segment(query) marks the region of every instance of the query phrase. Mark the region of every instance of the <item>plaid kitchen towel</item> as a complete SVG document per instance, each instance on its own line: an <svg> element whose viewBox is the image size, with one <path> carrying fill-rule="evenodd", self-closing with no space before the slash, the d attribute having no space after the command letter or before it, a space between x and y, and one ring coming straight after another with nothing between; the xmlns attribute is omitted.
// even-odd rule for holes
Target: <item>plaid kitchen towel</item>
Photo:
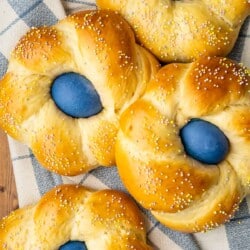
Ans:
<svg viewBox="0 0 250 250"><path fill-rule="evenodd" d="M61 19L67 14L83 9L92 9L96 8L95 1L69 0L60 1L56 0L0 0L0 77L6 72L9 54L21 36L32 26L51 25ZM95 189L110 188L114 189L125 190L121 183L115 167L111 168L99 168L87 174L74 177L64 177L49 172L42 168L36 160L30 149L23 145L9 138L9 142L19 200L20 207L36 202L44 193L56 185L64 183L78 183ZM225 225L206 233L186 234L173 231L163 226L158 222L146 211L142 209L147 223L147 236L149 241L154 247L154 249L167 250L174 250L178 249L191 250L205 249L208 250L226 250L230 249L235 250L239 249L244 250L250 249L250 197L247 197L241 205L240 209L232 220ZM242 28L236 45L230 57L238 61L242 61L246 66L250 67L250 24L248 19Z"/></svg>

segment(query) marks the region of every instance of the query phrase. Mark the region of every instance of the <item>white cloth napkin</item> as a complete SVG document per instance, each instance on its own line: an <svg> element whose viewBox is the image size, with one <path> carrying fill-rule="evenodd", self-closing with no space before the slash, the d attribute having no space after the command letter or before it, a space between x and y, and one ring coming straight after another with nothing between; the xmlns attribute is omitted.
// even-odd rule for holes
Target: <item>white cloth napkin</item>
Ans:
<svg viewBox="0 0 250 250"><path fill-rule="evenodd" d="M10 52L23 34L33 26L52 25L67 14L84 9L92 9L96 8L95 1L67 0L62 1L56 0L0 0L0 76L2 76L6 70ZM120 180L115 167L111 168L99 168L87 174L71 178L57 175L49 172L40 166L29 148L9 138L9 142L20 207L36 202L47 191L56 185L64 183L74 183L81 184L96 189L109 188L125 190ZM142 209L147 225L147 236L148 240L154 249L167 250L187 249L194 250L198 249L211 250L226 250L230 249L235 250L250 249L250 200L248 196L242 204L234 219L229 223L216 229L206 233L188 234L184 234L170 230L159 223L146 211ZM242 62L250 68L250 30L249 20L247 20L241 31L236 45L229 57Z"/></svg>

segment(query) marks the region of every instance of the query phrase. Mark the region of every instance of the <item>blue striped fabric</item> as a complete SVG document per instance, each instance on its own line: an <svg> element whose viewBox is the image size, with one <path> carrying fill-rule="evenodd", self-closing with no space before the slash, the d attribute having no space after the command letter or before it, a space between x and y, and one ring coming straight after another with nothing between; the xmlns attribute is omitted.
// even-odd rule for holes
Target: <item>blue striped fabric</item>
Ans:
<svg viewBox="0 0 250 250"><path fill-rule="evenodd" d="M53 13L42 0L28 0L30 1L24 0L18 1L12 0L8 0L9 3L15 12L17 13L18 17L22 19L29 27L36 26L51 25L58 21L58 20Z"/></svg>
<svg viewBox="0 0 250 250"><path fill-rule="evenodd" d="M234 48L228 56L229 57L239 62L241 61L242 53L246 53L246 51L244 51L244 44L249 40L245 38L250 38L248 34L247 36L247 31L249 27L250 19L249 17L244 23L240 31L239 36L237 40L235 46L234 44Z"/></svg>
<svg viewBox="0 0 250 250"><path fill-rule="evenodd" d="M226 226L227 237L229 242L229 245L230 249L235 250L249 250L250 248L249 236L250 234L250 219L248 215L246 218L242 218L241 220L233 220L229 223Z"/></svg>
<svg viewBox="0 0 250 250"><path fill-rule="evenodd" d="M88 1L74 0L64 0L64 2L73 3L79 4L84 5L82 4L89 6L95 6L97 5L93 2Z"/></svg>
<svg viewBox="0 0 250 250"><path fill-rule="evenodd" d="M7 58L0 52L0 77L3 76L6 71L8 62Z"/></svg>
<svg viewBox="0 0 250 250"><path fill-rule="evenodd" d="M17 17L10 22L4 29L0 31L0 36L2 36L10 27L14 25L21 19L30 27L34 26L51 25L57 21L57 19L53 14L41 0L37 1L29 1L21 0L23 1L18 1L8 0L9 4L13 7L13 10L17 13ZM28 2L28 7L27 5Z"/></svg>
<svg viewBox="0 0 250 250"><path fill-rule="evenodd" d="M22 0L24 1L18 1L18 2L21 6L25 6L27 5L25 3L21 5L21 2L29 2L27 3L35 2L29 6L27 6L29 8L23 8L25 7L20 8L20 9L15 6L15 3L12 6L20 18L30 27L34 26L51 25L58 21L58 20L53 14L49 8L41 1L28 1ZM36 20L33 16L37 16ZM15 2L16 1L9 1L11 2Z"/></svg>
<svg viewBox="0 0 250 250"><path fill-rule="evenodd" d="M245 199L241 204L239 209L234 217L231 221L231 222L226 224L225 226L227 234L230 247L230 249L236 250L237 249L241 250L242 249L250 249L250 242L249 238L250 234L250 217L248 205Z"/></svg>
<svg viewBox="0 0 250 250"><path fill-rule="evenodd" d="M155 220L149 212L139 206L147 221L148 229L147 234L149 242L157 249L164 250L176 250L180 249L189 250L196 250L200 249L213 250L237 250L235 249L244 250L250 249L250 229L249 200L244 200L239 210L231 221L217 231L205 234L185 234L173 231L165 227ZM55 23L66 14L62 12L60 17L55 12L57 7L61 7L62 2L67 13L81 9L91 8L95 7L95 1L65 0L61 2L57 0L0 0L0 17L5 14L5 10L10 14L0 22L4 22L4 25L0 25L0 77L6 72L7 66L7 60L10 51L18 40L21 35L32 26L50 25ZM127 192L122 184L117 171L116 167L106 168L100 167L84 175L73 178L69 178L53 174L41 167L30 150L23 145L10 141L10 147L12 155L13 165L16 175L15 174L19 196L19 202L26 205L29 201L24 199L25 195L24 187L27 186L26 190L37 189L40 196L53 187L59 184L66 183L77 183L88 186L91 181L95 188L95 180L103 187L121 190ZM236 44L229 57L241 62L242 56L248 54L249 60L245 62L250 68L250 55L246 45L250 44L250 34L249 27L250 18L247 19L241 30ZM34 183L30 180L24 180L19 169L25 169L21 164L25 159L31 167L28 171L32 170L34 178ZM8 42L13 43L8 47ZM23 30L19 29L23 26ZM33 185L30 189L30 185Z"/></svg>
<svg viewBox="0 0 250 250"><path fill-rule="evenodd" d="M31 157L31 162L34 169L34 172L36 180L38 184L39 191L41 196L45 194L47 191L51 189L55 186L59 185L63 183L62 178L62 177L56 174L52 173L49 172L40 166L40 165L35 158L33 154Z"/></svg>

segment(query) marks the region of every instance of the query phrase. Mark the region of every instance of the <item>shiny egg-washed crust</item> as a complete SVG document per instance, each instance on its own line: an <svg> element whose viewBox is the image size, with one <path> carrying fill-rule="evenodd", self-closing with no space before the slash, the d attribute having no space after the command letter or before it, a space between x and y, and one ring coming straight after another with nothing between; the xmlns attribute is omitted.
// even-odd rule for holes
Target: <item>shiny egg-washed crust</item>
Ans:
<svg viewBox="0 0 250 250"><path fill-rule="evenodd" d="M97 0L98 7L102 9L109 9L117 11L123 15L133 28L140 42L161 60L165 62L189 62L201 56L225 56L230 52L235 43L241 26L246 17L250 14L250 3L246 0L192 0L188 1L158 0Z"/></svg>
<svg viewBox="0 0 250 250"><path fill-rule="evenodd" d="M146 84L158 69L158 62L152 55L136 43L132 29L120 15L110 11L82 11L69 16L51 27L33 28L20 40L13 52L9 61L8 71L0 82L0 126L10 135L16 139L25 143L32 149L39 162L45 167L54 172L64 175L75 175L86 172L98 166L110 166L115 164L114 153L114 144L118 127L118 118L122 110L138 98L144 92ZM54 78L66 72L74 72L84 75L92 82L100 97L103 109L100 113L92 117L76 119L66 115L58 109L51 97L50 91Z"/></svg>
<svg viewBox="0 0 250 250"><path fill-rule="evenodd" d="M71 240L84 241L88 250L94 250L98 249L107 250L127 250L131 249L140 250L148 250L152 249L146 242L146 232L143 218L136 204L125 193L114 190L91 191L82 186L70 185L61 185L53 189L44 195L36 205L30 206L14 211L7 217L0 220L0 249L7 250L58 250L60 246Z"/></svg>
<svg viewBox="0 0 250 250"><path fill-rule="evenodd" d="M144 95L127 109L121 116L120 127L117 138L116 151L116 160L121 179L134 198L144 207L150 210L157 219L162 223L173 229L188 232L205 231L224 223L232 217L244 196L250 193L250 160L249 156L250 146L250 78L245 68L231 60L219 57L204 57L192 63L186 64L173 63L163 67L158 72L154 80L150 82ZM230 150L224 161L217 165L207 166L186 155L179 134L181 128L192 118L199 118L214 124L222 130L230 142Z"/></svg>

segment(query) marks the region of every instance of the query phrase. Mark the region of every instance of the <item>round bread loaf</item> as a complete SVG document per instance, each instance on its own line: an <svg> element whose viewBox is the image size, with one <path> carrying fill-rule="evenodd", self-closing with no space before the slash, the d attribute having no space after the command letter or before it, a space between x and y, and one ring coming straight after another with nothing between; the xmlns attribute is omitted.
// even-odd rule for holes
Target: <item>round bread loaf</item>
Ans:
<svg viewBox="0 0 250 250"><path fill-rule="evenodd" d="M159 221L172 229L189 232L205 231L228 221L233 215L245 195L250 193L250 160L249 156L250 146L250 76L246 69L232 60L220 57L204 57L192 63L186 64L173 63L163 67L158 72L155 79L150 82L144 95L127 109L121 116L120 125L116 147L116 157L119 173L124 184L135 199L144 207L150 210Z"/></svg>
<svg viewBox="0 0 250 250"><path fill-rule="evenodd" d="M146 242L146 232L143 218L136 204L123 192L112 190L91 191L82 186L72 185L61 185L53 189L44 195L36 205L30 206L14 211L7 217L0 220L0 249L45 250L68 250L72 249L91 250L98 250L96 249L109 250L119 249L123 250L132 249L148 250L152 249Z"/></svg>
<svg viewBox="0 0 250 250"><path fill-rule="evenodd" d="M241 26L246 17L250 14L250 2L246 0L191 0L187 1L159 0L155 1L149 0L97 0L98 7L102 9L108 9L118 11L131 25L135 31L136 35L140 42L162 61L167 62L189 62L194 60L201 56L225 56L230 52L234 45L238 35Z"/></svg>
<svg viewBox="0 0 250 250"><path fill-rule="evenodd" d="M123 109L140 97L144 91L147 83L158 69L158 62L152 55L135 42L133 31L121 16L111 11L83 11L71 15L51 27L32 28L19 42L10 57L8 70L0 82L0 126L11 136L29 146L40 163L49 170L64 175L75 175L86 172L98 166L111 166L115 164L114 153L114 145L118 126L118 118Z"/></svg>

